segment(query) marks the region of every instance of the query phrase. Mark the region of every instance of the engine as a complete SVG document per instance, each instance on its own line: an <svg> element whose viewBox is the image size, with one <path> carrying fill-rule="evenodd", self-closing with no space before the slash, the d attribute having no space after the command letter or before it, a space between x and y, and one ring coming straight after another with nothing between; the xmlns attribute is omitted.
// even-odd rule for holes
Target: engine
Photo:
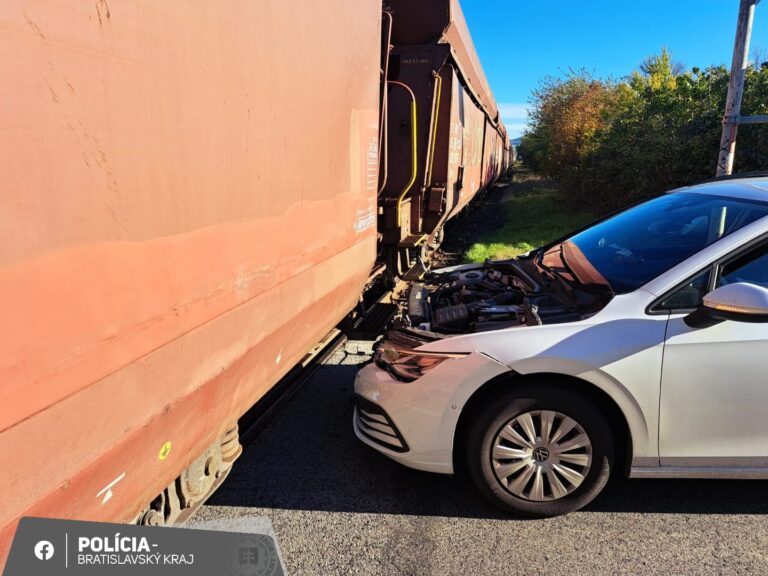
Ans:
<svg viewBox="0 0 768 576"><path fill-rule="evenodd" d="M395 321L395 326L403 328L417 328L424 331L446 335L495 330L519 326L526 326L577 320L584 316L579 303L565 294L559 295L548 286L543 286L524 270L518 261L508 260L430 274L423 282L412 284L402 302L400 313Z"/></svg>

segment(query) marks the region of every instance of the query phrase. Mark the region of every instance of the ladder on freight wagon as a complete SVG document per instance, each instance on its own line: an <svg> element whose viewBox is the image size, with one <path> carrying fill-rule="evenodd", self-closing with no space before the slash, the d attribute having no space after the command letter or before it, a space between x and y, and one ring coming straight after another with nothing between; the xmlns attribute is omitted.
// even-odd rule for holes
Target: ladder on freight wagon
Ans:
<svg viewBox="0 0 768 576"><path fill-rule="evenodd" d="M747 68L749 64L748 53L755 8L761 0L740 0L740 4L728 90L723 125L723 129L718 159L716 177L731 175L733 168L738 128L740 124L753 124L768 123L768 115L741 116L741 105Z"/></svg>

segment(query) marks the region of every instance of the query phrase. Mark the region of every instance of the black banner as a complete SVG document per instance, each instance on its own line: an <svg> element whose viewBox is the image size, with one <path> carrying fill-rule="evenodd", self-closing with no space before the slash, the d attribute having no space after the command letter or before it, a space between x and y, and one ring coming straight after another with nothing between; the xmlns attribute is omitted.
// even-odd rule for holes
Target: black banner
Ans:
<svg viewBox="0 0 768 576"><path fill-rule="evenodd" d="M166 575L202 576L219 575L244 576L283 576L285 571L274 537L267 532L271 532L271 525L266 518L238 519L230 522L239 532L221 531L228 529L227 521L215 522L215 531L181 527L156 527L38 518L24 518L19 523L3 576L54 576L139 575L143 576Z"/></svg>

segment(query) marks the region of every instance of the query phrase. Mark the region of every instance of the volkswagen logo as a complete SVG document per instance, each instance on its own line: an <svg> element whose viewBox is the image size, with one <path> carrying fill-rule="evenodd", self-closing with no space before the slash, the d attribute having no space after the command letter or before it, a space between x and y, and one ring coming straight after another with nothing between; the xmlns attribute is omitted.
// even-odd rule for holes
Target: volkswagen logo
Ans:
<svg viewBox="0 0 768 576"><path fill-rule="evenodd" d="M548 460L550 455L549 450L545 447L539 447L533 450L533 457L535 461L540 463L544 462Z"/></svg>

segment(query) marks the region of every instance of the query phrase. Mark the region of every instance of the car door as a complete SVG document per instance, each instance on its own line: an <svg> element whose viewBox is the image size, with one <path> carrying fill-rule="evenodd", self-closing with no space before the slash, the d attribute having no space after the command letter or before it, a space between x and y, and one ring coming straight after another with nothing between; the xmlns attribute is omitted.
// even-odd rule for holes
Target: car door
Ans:
<svg viewBox="0 0 768 576"><path fill-rule="evenodd" d="M668 324L663 358L660 403L659 450L661 466L768 467L768 324L728 321L704 328L691 328L683 321L688 312L699 304L702 296L710 289L735 282L749 282L768 288L768 243L764 240L757 245L735 254L698 275L675 292L659 306L672 312Z"/></svg>

